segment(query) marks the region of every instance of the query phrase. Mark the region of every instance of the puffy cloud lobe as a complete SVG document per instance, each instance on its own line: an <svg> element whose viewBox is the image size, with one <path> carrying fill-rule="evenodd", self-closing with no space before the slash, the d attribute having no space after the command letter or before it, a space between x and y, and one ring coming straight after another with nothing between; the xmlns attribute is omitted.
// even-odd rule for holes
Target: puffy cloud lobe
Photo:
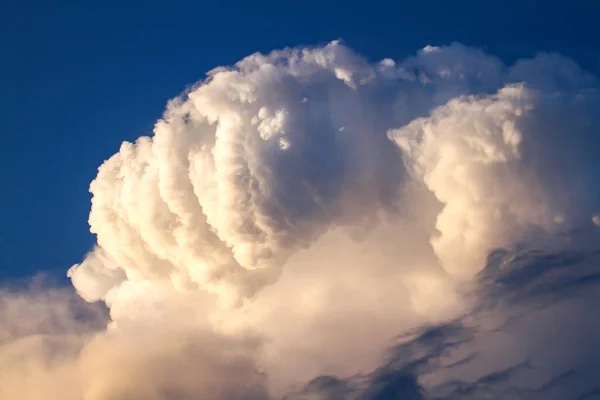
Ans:
<svg viewBox="0 0 600 400"><path fill-rule="evenodd" d="M547 204L536 189L535 176L529 177L521 166L520 144L524 139L517 126L519 118L533 109L536 95L521 87L505 87L496 94L485 98L463 97L454 100L434 110L429 117L415 120L405 127L390 133L390 137L404 150L407 164L415 176L423 181L445 207L437 218L436 227L440 234L432 239L432 244L444 267L450 272L470 276L482 266L489 249L511 243L531 225L545 226L551 211L546 209Z"/></svg>
<svg viewBox="0 0 600 400"><path fill-rule="evenodd" d="M100 299L104 299L110 290L118 286L127 278L124 271L109 257L107 256L102 248L95 248L85 259L79 267L70 269L66 274L72 280L74 287L86 287L85 291L79 291L80 295L86 300L90 302L94 302Z"/></svg>
<svg viewBox="0 0 600 400"><path fill-rule="evenodd" d="M238 63L235 68L218 69L210 73L208 80L170 104L163 119L157 123L153 138L140 138L135 144L124 143L119 152L103 165L91 187L93 198L90 224L102 252L125 270L129 279L171 279L178 282L191 281L211 290L228 290L222 286L235 285L240 291L250 293L276 277L278 269L295 249L306 247L332 226L354 224L374 216L383 203L392 201L399 173L389 173L397 162L381 127L372 121L378 117L359 87L374 79L375 71L352 51L335 42L321 49L284 50L267 56L253 55ZM92 260L71 270L72 277L92 274ZM92 293L89 298L102 298L102 293ZM91 253L92 259L104 258Z"/></svg>
<svg viewBox="0 0 600 400"><path fill-rule="evenodd" d="M435 226L440 233L432 238L432 245L445 269L454 274L470 277L481 268L490 249L508 245L524 238L537 227L549 232L564 229L561 225L577 225L589 216L597 205L598 197L594 192L599 178L593 155L586 150L586 146L597 144L598 121L590 109L600 105L597 91L578 90L567 94L537 90L521 84L506 86L493 95L459 97L433 110L430 116L417 119L401 129L390 131L390 137L404 150L405 162L414 177L421 179L443 205Z"/></svg>

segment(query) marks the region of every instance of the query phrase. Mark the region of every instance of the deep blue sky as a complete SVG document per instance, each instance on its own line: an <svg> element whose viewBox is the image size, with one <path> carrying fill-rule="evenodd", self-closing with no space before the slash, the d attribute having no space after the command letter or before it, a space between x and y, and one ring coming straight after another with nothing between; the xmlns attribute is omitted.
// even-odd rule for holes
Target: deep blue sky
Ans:
<svg viewBox="0 0 600 400"><path fill-rule="evenodd" d="M456 41L484 47L507 60L529 55L539 50L554 50L572 56L589 70L600 72L600 0L546 1L537 6L533 0L452 1L448 0L380 1L240 1L212 2L150 1L133 3L47 1L35 2L0 0L0 278L26 276L38 270L49 270L61 275L72 264L79 261L94 241L87 224L90 197L88 187L102 161L114 153L122 141L150 133L166 102L215 66L232 63L250 53L301 44L317 44L339 38L373 60L384 57L401 58L428 44L444 44Z"/></svg>

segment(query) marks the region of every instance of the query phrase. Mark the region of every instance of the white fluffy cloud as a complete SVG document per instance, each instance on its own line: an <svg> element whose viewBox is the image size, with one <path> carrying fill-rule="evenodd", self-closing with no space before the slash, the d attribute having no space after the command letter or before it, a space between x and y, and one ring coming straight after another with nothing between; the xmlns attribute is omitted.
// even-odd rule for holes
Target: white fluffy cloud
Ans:
<svg viewBox="0 0 600 400"><path fill-rule="evenodd" d="M95 262L108 256L110 273L101 272L105 277L113 276L113 262L125 271L129 279L170 279L177 285L197 284L204 288L224 294L231 291L244 296L275 280L281 266L294 251L310 246L321 234L333 227L363 223L394 199L399 182L399 164L385 137L385 127L378 123L377 111L369 102L370 83L377 78L374 69L350 50L335 42L321 49L295 49L248 57L232 68L220 68L209 73L209 78L182 97L170 102L163 120L157 122L153 138L140 138L135 144L124 143L119 152L102 165L90 189L94 196L90 218L92 232L97 233L100 257L93 252L83 264L72 270L73 281L91 282L82 275L99 275ZM104 298L97 289L109 287L96 284L87 298ZM84 293L86 289L83 283L77 287Z"/></svg>
<svg viewBox="0 0 600 400"><path fill-rule="evenodd" d="M89 400L142 398L159 399L215 398L263 399L298 390L312 377L329 374L343 377L375 369L382 353L396 335L424 325L438 324L471 312L473 289L490 253L498 247L549 245L559 239L563 249L568 232L597 229L598 197L597 134L600 123L596 111L600 100L596 79L562 56L543 54L508 67L482 51L456 44L446 47L428 47L403 61L384 60L374 65L337 41L323 47L290 49L249 56L232 67L216 68L207 77L168 105L152 136L125 144L101 166L90 188L93 196L89 222L98 245L67 274L80 295L87 301L103 300L110 309L111 323L91 337L76 333L77 345L61 368L42 368L39 380L63 382L53 375L63 370L71 398ZM22 373L14 373L10 391L25 386ZM3 346L3 355L15 351L13 341ZM37 356L42 350L33 346L28 352Z"/></svg>

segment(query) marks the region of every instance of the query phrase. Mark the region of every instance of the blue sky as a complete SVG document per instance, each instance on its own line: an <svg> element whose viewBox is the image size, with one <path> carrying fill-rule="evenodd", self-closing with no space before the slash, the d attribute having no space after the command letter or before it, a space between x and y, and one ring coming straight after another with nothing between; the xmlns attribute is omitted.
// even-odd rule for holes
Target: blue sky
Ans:
<svg viewBox="0 0 600 400"><path fill-rule="evenodd" d="M373 59L385 57L401 58L428 44L445 44L455 41L483 47L508 60L545 50L559 51L574 58L590 71L600 72L599 28L596 24L600 3L595 1L549 2L539 5L532 1L347 1L343 3L322 0L297 2L276 1L238 2L148 2L124 5L106 2L3 2L0 14L0 123L3 131L0 137L0 278L27 276L38 270L54 271L59 277L72 264L78 262L95 241L87 225L90 198L88 187L100 164L117 150L120 143L150 133L166 102L215 66L229 64L252 52L302 44L317 44L340 38L359 52Z"/></svg>

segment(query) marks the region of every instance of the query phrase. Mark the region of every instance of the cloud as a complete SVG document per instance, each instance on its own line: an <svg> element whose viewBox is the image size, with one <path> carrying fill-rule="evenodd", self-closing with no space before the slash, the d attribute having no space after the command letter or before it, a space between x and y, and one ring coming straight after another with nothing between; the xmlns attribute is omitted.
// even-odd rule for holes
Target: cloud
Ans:
<svg viewBox="0 0 600 400"><path fill-rule="evenodd" d="M267 399L264 374L258 371L252 356L260 342L250 337L240 340L216 334L193 318L187 319L182 315L171 314L169 319L151 320L147 314L136 320L122 321L120 325L106 327L107 317L105 308L98 304L87 304L71 290L37 285L34 289L14 291L8 290L0 291L0 398L97 400L170 399L231 399L260 400ZM171 307L169 312L184 311L180 308Z"/></svg>
<svg viewBox="0 0 600 400"><path fill-rule="evenodd" d="M391 398L424 399L475 399L488 398L535 399L596 399L600 390L596 377L600 369L598 358L600 349L595 339L600 332L600 322L594 315L593 306L598 301L599 255L597 251L560 252L550 253L522 249L516 248L499 250L490 256L486 267L478 277L478 295L473 309L461 317L443 324L420 328L397 338L398 344L389 350L387 361L370 373L349 378L330 376L316 378L291 397L305 399L368 399Z"/></svg>
<svg viewBox="0 0 600 400"><path fill-rule="evenodd" d="M122 330L118 332L107 332L95 338L85 349L78 362L83 375L83 398L93 400L116 399L122 400L145 399L219 399L268 400L265 376L258 371L252 356L255 343L235 340L216 335L209 331L199 329L193 330L188 327L183 331L171 326L167 329L155 326L156 331L149 334L146 330Z"/></svg>
<svg viewBox="0 0 600 400"><path fill-rule="evenodd" d="M35 278L30 285L16 285L0 290L0 397L8 399L16 398L45 399L80 399L78 374L75 361L89 339L104 327L107 319L106 308L86 303L70 289L51 287L43 279Z"/></svg>
<svg viewBox="0 0 600 400"><path fill-rule="evenodd" d="M597 158L600 98L597 79L563 56L545 53L509 66L479 50L458 44L426 48L405 60L371 63L338 41L322 47L286 49L247 57L231 67L219 67L185 93L170 101L152 136L125 143L99 169L92 186L91 230L97 237L97 246L67 273L78 294L88 302L101 301L108 307L111 319L80 318L72 313L72 294L55 297L47 290L3 293L2 311L7 338L0 349L0 365L15 365L9 380L0 378L0 388L13 397L46 398L43 393L82 400L133 399L369 399L544 398L577 398L598 389L588 384L598 327L593 315L600 190ZM590 321L587 334L575 328L580 320ZM553 350L530 340L532 332ZM586 353L572 343L593 349Z"/></svg>
<svg viewBox="0 0 600 400"><path fill-rule="evenodd" d="M294 251L309 246L330 227L363 224L395 201L401 173L396 151L385 138L385 126L378 126L376 110L367 103L362 88L375 78L375 71L360 57L335 41L321 49L288 49L265 56L257 54L240 61L234 68L220 68L211 72L207 80L169 104L163 119L157 123L153 138L140 138L135 144L124 143L119 152L103 164L91 187L93 198L90 220L92 232L97 233L100 255L91 254L90 258L101 260L107 256L127 273L145 279L170 279L182 285L194 285L228 296L247 296L276 279L280 268ZM94 270L89 260L71 270L74 281ZM89 297L103 298L103 293L95 293ZM78 286L82 292L87 291L83 284Z"/></svg>
<svg viewBox="0 0 600 400"><path fill-rule="evenodd" d="M429 47L398 65L390 59L373 66L337 41L322 48L287 49L266 55L254 54L233 67L214 69L204 81L170 103L163 119L156 124L154 136L123 144L119 152L103 164L90 189L93 195L90 223L100 246L69 272L76 286L87 299L102 299L127 276L128 281L168 279L178 286L195 286L219 294L224 302L237 303L276 280L285 262L298 250L310 247L330 229L372 225L382 219L391 219L406 202L401 198L408 182L423 182L443 206L435 225L440 234L431 241L445 268L452 273L471 275L480 268L489 249L514 242L533 226L551 230L554 223L575 217L563 215L571 204L586 202L591 184L577 176L594 162L594 156L585 149L598 123L592 110L598 103L597 81L568 59L544 53L508 68L481 51L457 44L444 48ZM563 194L570 188L581 197L576 203ZM552 154L552 146L564 147L560 154ZM568 139L563 133L567 128L576 133ZM394 148L387 135L399 146Z"/></svg>

